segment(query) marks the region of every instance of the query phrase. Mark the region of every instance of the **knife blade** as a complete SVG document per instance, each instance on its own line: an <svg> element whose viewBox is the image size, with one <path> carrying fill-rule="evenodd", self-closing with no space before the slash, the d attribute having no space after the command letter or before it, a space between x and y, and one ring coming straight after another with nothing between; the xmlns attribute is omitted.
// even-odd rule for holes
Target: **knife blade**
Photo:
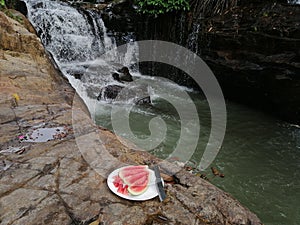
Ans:
<svg viewBox="0 0 300 225"><path fill-rule="evenodd" d="M161 202L166 198L166 194L164 190L162 181L160 173L159 168L156 164L154 167L155 176L156 178L155 180L156 188L158 192L159 198Z"/></svg>

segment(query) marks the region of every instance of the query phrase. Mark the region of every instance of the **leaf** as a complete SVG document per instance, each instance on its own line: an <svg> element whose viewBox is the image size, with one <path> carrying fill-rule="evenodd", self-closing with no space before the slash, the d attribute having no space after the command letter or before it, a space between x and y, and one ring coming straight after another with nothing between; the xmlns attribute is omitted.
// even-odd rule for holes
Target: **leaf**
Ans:
<svg viewBox="0 0 300 225"><path fill-rule="evenodd" d="M20 99L19 95L16 93L15 93L12 95L16 101L19 101Z"/></svg>
<svg viewBox="0 0 300 225"><path fill-rule="evenodd" d="M5 0L0 0L0 4L1 6L5 6Z"/></svg>
<svg viewBox="0 0 300 225"><path fill-rule="evenodd" d="M213 175L218 176L220 174L218 170L216 169L218 168L212 167L211 168Z"/></svg>
<svg viewBox="0 0 300 225"><path fill-rule="evenodd" d="M99 218L95 221L94 221L88 225L99 225L100 223Z"/></svg>

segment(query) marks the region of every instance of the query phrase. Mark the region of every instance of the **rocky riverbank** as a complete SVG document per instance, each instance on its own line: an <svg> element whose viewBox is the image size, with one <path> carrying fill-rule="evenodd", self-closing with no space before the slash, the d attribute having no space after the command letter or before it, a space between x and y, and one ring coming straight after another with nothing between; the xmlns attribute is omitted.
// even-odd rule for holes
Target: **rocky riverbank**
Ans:
<svg viewBox="0 0 300 225"><path fill-rule="evenodd" d="M174 176L176 181L171 184L166 183L167 199L162 203L156 198L142 202L135 202L122 199L112 193L106 185L106 174L98 168L104 168L107 173L125 163L132 164L152 164L159 161L144 151L136 150L132 147L125 146L113 133L93 124L83 102L76 96L72 87L56 70L31 26L24 16L15 11L11 11L10 15L19 20L14 20L0 12L0 138L0 225L15 224L91 224L151 224L261 224L260 220L255 215L226 193L220 190L208 182L183 170L177 171ZM172 172L173 165L162 164L163 173L167 174ZM110 163L109 159L113 159L116 163Z"/></svg>

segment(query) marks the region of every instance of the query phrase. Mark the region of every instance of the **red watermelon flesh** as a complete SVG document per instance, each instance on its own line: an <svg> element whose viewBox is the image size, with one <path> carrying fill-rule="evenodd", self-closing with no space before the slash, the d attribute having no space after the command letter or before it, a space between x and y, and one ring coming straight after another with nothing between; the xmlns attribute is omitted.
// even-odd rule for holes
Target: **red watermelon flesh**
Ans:
<svg viewBox="0 0 300 225"><path fill-rule="evenodd" d="M127 189L130 194L133 195L140 195L146 191L148 187L148 185L144 186L131 186Z"/></svg>
<svg viewBox="0 0 300 225"><path fill-rule="evenodd" d="M137 166L127 166L120 169L123 171L129 171L143 169L148 169L148 166L146 165L139 165Z"/></svg>
<svg viewBox="0 0 300 225"><path fill-rule="evenodd" d="M128 185L132 185L137 181L142 178L146 178L145 177L147 178L149 173L148 171L141 171L141 172L127 176L123 177L123 179L122 179L124 183Z"/></svg>
<svg viewBox="0 0 300 225"><path fill-rule="evenodd" d="M122 185L123 187L123 182L121 178L117 175L113 177L114 179L113 183L116 188L117 188Z"/></svg>
<svg viewBox="0 0 300 225"><path fill-rule="evenodd" d="M122 168L119 172L119 176L125 184L129 185L128 186L127 191L132 195L139 195L143 193L147 190L150 176L150 171L148 170L148 166L129 166Z"/></svg>
<svg viewBox="0 0 300 225"><path fill-rule="evenodd" d="M124 184L121 178L117 175L112 178L114 178L113 183L116 188L117 188L117 192L122 193L120 194L128 195L128 185Z"/></svg>
<svg viewBox="0 0 300 225"><path fill-rule="evenodd" d="M131 185L128 188L128 192L133 195L139 195L143 193L147 190L149 181L149 175L147 176L143 176L141 177L137 180Z"/></svg>
<svg viewBox="0 0 300 225"><path fill-rule="evenodd" d="M148 171L148 166L146 165L140 165L138 166L129 166L121 168L121 170L119 172L119 176L123 179L128 176L136 174L144 171Z"/></svg>

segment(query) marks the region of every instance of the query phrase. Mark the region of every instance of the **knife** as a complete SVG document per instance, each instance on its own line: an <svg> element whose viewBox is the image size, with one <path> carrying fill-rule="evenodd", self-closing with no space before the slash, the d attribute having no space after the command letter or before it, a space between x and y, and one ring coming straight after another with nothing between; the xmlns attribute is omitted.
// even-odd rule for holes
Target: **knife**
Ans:
<svg viewBox="0 0 300 225"><path fill-rule="evenodd" d="M162 181L160 173L159 168L156 164L154 167L155 176L156 178L155 180L156 188L158 192L159 198L161 202L166 198L166 194L164 190Z"/></svg>

